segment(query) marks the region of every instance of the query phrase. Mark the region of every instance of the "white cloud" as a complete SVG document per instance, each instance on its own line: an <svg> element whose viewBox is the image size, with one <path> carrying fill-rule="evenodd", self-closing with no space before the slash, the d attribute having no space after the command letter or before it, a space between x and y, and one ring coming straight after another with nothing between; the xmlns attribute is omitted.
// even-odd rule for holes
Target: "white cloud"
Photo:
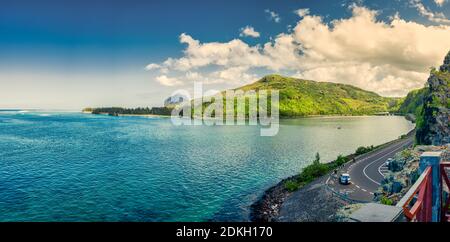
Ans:
<svg viewBox="0 0 450 242"><path fill-rule="evenodd" d="M269 18L275 22L278 23L282 20L281 19L278 13L275 12L269 9L266 9L265 12L269 14Z"/></svg>
<svg viewBox="0 0 450 242"><path fill-rule="evenodd" d="M235 86L256 80L255 70L263 69L267 72L292 73L296 72L299 77L322 81L330 81L350 84L386 95L404 95L411 89L421 87L426 80L430 66L438 66L450 48L450 26L427 26L416 22L403 20L399 15L395 15L387 22L377 20L377 12L363 7L352 6L352 17L334 20L330 23L325 23L320 16L313 16L305 12L291 32L280 34L270 41L262 45L251 46L239 39L235 39L228 42L211 42L203 43L186 34L180 34L180 42L187 45L181 58L169 58L165 61L154 66L160 65L159 70L166 70L167 75L176 76L177 80L185 82L193 80L185 72L197 73L195 78L210 84L225 83L231 86Z"/></svg>
<svg viewBox="0 0 450 242"><path fill-rule="evenodd" d="M263 57L259 51L259 46L250 46L242 41L243 40L236 39L223 43L217 42L201 43L197 40L195 40L190 36L184 33L180 35L180 42L187 44L187 48L184 51L184 56L178 59L168 58L162 65L168 68L180 71L186 71L203 67L210 65L225 66L223 67L232 66L256 66L260 65Z"/></svg>
<svg viewBox="0 0 450 242"><path fill-rule="evenodd" d="M233 67L225 68L211 72L206 75L201 74L197 72L187 72L184 76L184 80L191 82L201 82L207 85L218 84L239 85L250 83L256 80L259 77L256 75L247 73L248 67L243 66L241 67Z"/></svg>
<svg viewBox="0 0 450 242"><path fill-rule="evenodd" d="M411 71L406 71L398 69L389 65L372 66L371 64L367 63L360 64L350 63L347 65L343 63L340 65L336 65L328 67L319 67L307 70L301 73L294 74L295 77L312 80L318 80L330 82L349 84L361 87L367 90L371 90L386 95L393 96L397 96L400 94L405 94L405 91L417 88L422 86L428 75L427 73Z"/></svg>
<svg viewBox="0 0 450 242"><path fill-rule="evenodd" d="M241 28L240 32L241 30L240 36L243 37L247 36L251 37L256 38L260 37L260 33L254 30L254 28L250 26L246 26L245 28Z"/></svg>
<svg viewBox="0 0 450 242"><path fill-rule="evenodd" d="M294 12L298 15L298 16L303 17L310 14L310 10L307 8L303 8L305 9L299 9Z"/></svg>
<svg viewBox="0 0 450 242"><path fill-rule="evenodd" d="M442 13L437 13L433 12L426 7L424 5L421 0L411 0L410 3L411 3L413 7L415 7L420 14L425 17L430 21L435 23L442 24L450 25L450 19L449 19ZM436 3L441 6L439 3L443 4L445 2L442 0L437 0Z"/></svg>
<svg viewBox="0 0 450 242"><path fill-rule="evenodd" d="M171 78L166 76L167 75L162 75L157 77L156 76L156 81L158 81L161 85L168 86L177 86L182 84L182 82L175 78Z"/></svg>
<svg viewBox="0 0 450 242"><path fill-rule="evenodd" d="M145 67L146 70L153 70L161 68L161 65L153 63L150 64Z"/></svg>
<svg viewBox="0 0 450 242"><path fill-rule="evenodd" d="M445 4L447 0L434 0L434 1L437 5L441 7Z"/></svg>

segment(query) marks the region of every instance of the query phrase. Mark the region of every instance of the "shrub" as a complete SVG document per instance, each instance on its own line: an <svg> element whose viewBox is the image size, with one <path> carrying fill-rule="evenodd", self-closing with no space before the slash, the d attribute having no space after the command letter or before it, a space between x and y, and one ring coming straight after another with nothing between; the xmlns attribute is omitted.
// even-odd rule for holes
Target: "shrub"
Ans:
<svg viewBox="0 0 450 242"><path fill-rule="evenodd" d="M320 163L320 157L319 153L316 153L315 159L312 164L309 165L304 168L298 177L295 181L289 180L284 183L284 187L291 192L297 190L303 186L315 180L315 179L325 175L333 169L346 163L347 161L346 157L339 155L336 160L336 162L325 164Z"/></svg>
<svg viewBox="0 0 450 242"><path fill-rule="evenodd" d="M347 162L347 158L341 155L339 155L336 160L335 162L337 167L341 166Z"/></svg>
<svg viewBox="0 0 450 242"><path fill-rule="evenodd" d="M380 204L389 205L393 205L393 201L385 196L383 196L380 201L382 203Z"/></svg>
<svg viewBox="0 0 450 242"><path fill-rule="evenodd" d="M320 155L317 151L315 158L314 163L319 163L320 161Z"/></svg>
<svg viewBox="0 0 450 242"><path fill-rule="evenodd" d="M298 190L300 188L300 184L297 182L295 181L289 180L285 182L284 187L290 192L292 192Z"/></svg>
<svg viewBox="0 0 450 242"><path fill-rule="evenodd" d="M322 164L316 160L312 164L304 168L298 179L299 182L303 182L308 183L321 176L325 175L329 170L328 166L326 164Z"/></svg>
<svg viewBox="0 0 450 242"><path fill-rule="evenodd" d="M357 148L357 150L355 152L356 155L359 155L372 151L374 148L373 144L372 146L363 147L363 146Z"/></svg>
<svg viewBox="0 0 450 242"><path fill-rule="evenodd" d="M412 151L408 149L406 149L401 152L401 157L406 160L410 158L412 158Z"/></svg>

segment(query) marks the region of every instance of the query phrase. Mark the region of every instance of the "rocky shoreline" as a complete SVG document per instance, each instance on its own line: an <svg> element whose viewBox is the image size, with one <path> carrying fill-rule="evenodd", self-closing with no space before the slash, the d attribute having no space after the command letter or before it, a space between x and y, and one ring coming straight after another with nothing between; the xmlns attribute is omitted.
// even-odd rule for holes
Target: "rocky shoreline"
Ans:
<svg viewBox="0 0 450 242"><path fill-rule="evenodd" d="M275 185L265 191L261 198L251 205L250 212L250 220L253 222L274 222L279 213L280 208L284 201L290 193L285 187L285 182L289 180L294 180L300 175L297 175L284 179Z"/></svg>
<svg viewBox="0 0 450 242"><path fill-rule="evenodd" d="M281 181L264 192L263 196L251 206L250 221L255 222L306 222L319 221L326 222L335 221L337 211L342 207L349 204L348 202L343 200L328 189L324 183L329 174L328 174L317 179L294 192L290 192L285 188L284 184L286 181L296 179L299 175L292 176ZM292 200L300 200L305 202L303 203L298 203L294 206L290 206L296 211L281 212L281 207L285 202L292 203ZM292 213L297 215L295 217L300 218L300 221L291 221Z"/></svg>
<svg viewBox="0 0 450 242"><path fill-rule="evenodd" d="M251 205L250 210L250 221L255 222L276 222L278 217L280 214L280 210L282 205L289 195L302 190L311 191L310 187L318 184L327 177L330 175L328 174L323 176L316 179L310 183L302 187L298 190L294 192L290 192L285 186L285 182L292 180L296 180L301 174L298 174L282 180L275 185L265 191L263 195L256 202ZM344 157L348 160L351 160L357 155L353 154ZM332 161L327 164L331 164L336 161Z"/></svg>

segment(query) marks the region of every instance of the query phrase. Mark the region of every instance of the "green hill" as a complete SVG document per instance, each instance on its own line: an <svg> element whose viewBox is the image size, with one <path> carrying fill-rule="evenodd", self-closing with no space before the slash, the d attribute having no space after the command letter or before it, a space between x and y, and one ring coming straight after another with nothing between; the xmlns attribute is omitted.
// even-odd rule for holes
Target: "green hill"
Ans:
<svg viewBox="0 0 450 242"><path fill-rule="evenodd" d="M383 97L373 92L368 91L349 85L325 82L319 82L275 75L269 75L256 82L236 89L245 91L252 90L268 90L275 89L280 91L280 116L285 117L307 116L314 115L368 115L390 111L396 111L400 103L401 99Z"/></svg>
<svg viewBox="0 0 450 242"><path fill-rule="evenodd" d="M420 88L422 89L413 90L408 93L408 94L401 103L401 104L398 110L398 113L403 114L413 114L417 117L421 112L424 101L424 96L428 94L427 93L428 89L426 88Z"/></svg>

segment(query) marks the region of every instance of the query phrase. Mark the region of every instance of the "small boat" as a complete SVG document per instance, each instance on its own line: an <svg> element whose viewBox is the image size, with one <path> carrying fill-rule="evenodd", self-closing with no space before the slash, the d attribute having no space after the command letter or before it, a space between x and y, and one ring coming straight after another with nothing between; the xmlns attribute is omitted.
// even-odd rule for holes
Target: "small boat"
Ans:
<svg viewBox="0 0 450 242"><path fill-rule="evenodd" d="M341 129L343 127L339 126L338 125L337 129Z"/></svg>

